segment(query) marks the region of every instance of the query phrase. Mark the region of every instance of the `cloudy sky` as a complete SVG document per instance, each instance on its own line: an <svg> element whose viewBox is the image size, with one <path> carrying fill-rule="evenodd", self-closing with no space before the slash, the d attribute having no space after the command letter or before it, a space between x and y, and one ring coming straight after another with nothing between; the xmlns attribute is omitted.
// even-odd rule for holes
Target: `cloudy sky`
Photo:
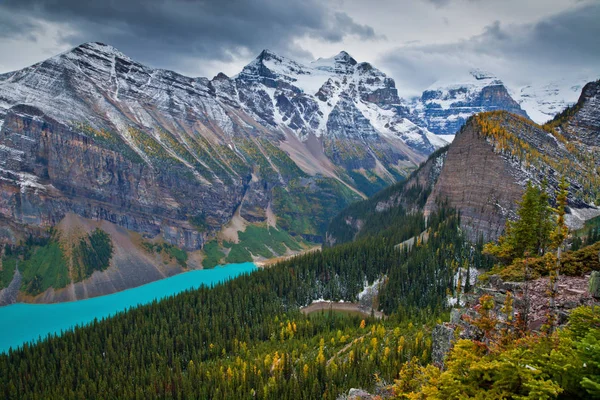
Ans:
<svg viewBox="0 0 600 400"><path fill-rule="evenodd" d="M0 72L6 72L27 66L87 41L99 41L113 45L129 56L150 66L171 69L187 75L212 77L221 71L233 76L264 48L304 61L331 56L345 49L359 61L368 61L393 77L401 94L405 96L415 95L438 80L448 80L473 68L481 68L494 73L514 87L568 77L591 79L600 77L600 0L259 0L0 0Z"/></svg>

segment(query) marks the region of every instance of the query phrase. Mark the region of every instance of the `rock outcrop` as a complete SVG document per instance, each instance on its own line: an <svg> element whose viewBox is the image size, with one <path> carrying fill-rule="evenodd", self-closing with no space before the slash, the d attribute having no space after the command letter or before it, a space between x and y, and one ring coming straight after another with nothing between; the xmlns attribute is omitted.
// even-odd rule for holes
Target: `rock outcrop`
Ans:
<svg viewBox="0 0 600 400"><path fill-rule="evenodd" d="M578 141L566 139L554 130L537 125L521 117L505 112L491 112L472 118L461 130L450 147L440 175L425 206L425 214L433 212L440 202L447 201L449 206L461 211L461 223L472 241L482 237L486 240L496 239L503 231L507 219L513 218L528 181L539 186L546 182L548 192L552 198L558 190L560 179L564 176L569 184L569 205L572 216L567 220L575 224L577 218L590 218L600 213L595 204L600 188L598 184L599 178L593 159L587 156L592 148Z"/></svg>
<svg viewBox="0 0 600 400"><path fill-rule="evenodd" d="M507 315L503 310L509 291L512 299L511 325L520 319L526 323L528 328L533 331L540 331L547 320L547 316L550 311L549 284L549 279L546 277L527 282L504 282L497 276L493 274L483 286L477 286L474 292L463 295L464 307L452 309L449 322L437 325L432 332L432 361L439 366L443 366L444 360L454 343L458 339L485 340L483 332L472 322L481 317L478 313L479 305L479 298L484 295L489 295L493 301L493 306L488 315L497 321L496 327L498 331L507 327ZM563 325L567 322L570 311L579 306L597 304L589 292L588 287L590 275L576 277L560 276L555 300L558 314L558 324Z"/></svg>
<svg viewBox="0 0 600 400"><path fill-rule="evenodd" d="M467 124L463 130L457 135L453 143L449 148L444 165L425 207L425 213L429 214L438 207L438 202L447 201L449 206L458 208L461 213L461 224L470 232L473 239L477 239L480 234L488 238L496 238L503 232L506 219L513 214L525 189L513 178L515 171L511 164L495 153L493 147L483 139L474 124Z"/></svg>
<svg viewBox="0 0 600 400"><path fill-rule="evenodd" d="M565 115L565 121L560 125L559 129L568 139L580 141L589 146L593 146L597 151L600 146L600 80L594 82L588 83L583 89L580 97L577 103L569 110L565 113L573 115Z"/></svg>

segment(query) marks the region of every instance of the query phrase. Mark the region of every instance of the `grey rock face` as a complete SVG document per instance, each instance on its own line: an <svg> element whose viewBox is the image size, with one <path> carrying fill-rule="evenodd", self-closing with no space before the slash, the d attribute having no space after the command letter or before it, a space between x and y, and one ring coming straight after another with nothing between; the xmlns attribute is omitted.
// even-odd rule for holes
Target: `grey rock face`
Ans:
<svg viewBox="0 0 600 400"><path fill-rule="evenodd" d="M521 198L528 181L540 186L545 179L548 185L548 191L551 197L557 192L561 176L556 170L554 160L561 160L566 175L569 181L569 206L576 209L593 207L589 199L593 198L595 189L585 184L592 172L587 169L584 162L578 155L580 150L572 151L548 132L524 119L508 113L500 113L486 117L498 126L504 128L508 135L512 135L538 154L527 162L519 152L512 153L510 147L503 149L495 145L492 139L482 136L481 130L473 120L467 123L457 136L450 147L439 178L425 207L425 212L429 213L436 209L439 201L447 200L448 204L461 211L461 222L471 240L477 240L481 235L487 240L497 239L502 233L507 220L515 217L518 202Z"/></svg>
<svg viewBox="0 0 600 400"><path fill-rule="evenodd" d="M229 222L238 206L242 217L252 222L263 222L270 202L276 215L283 202L273 200L274 189L288 186L290 181L318 193L317 179L342 180L351 187L356 183L346 173L363 167L389 183L405 172L398 167L398 160L414 166L438 145L435 138L394 111L399 101L393 81L368 63L358 63L344 51L331 59L305 66L265 50L234 79L220 73L212 79L186 77L174 72L146 67L110 46L99 43L89 43L22 70L0 76L0 216L32 230L56 225L68 211L90 219L106 220L148 236L161 234L167 241L190 250L200 248L205 238L188 222L202 214L207 233L213 233ZM337 188L339 200L331 203L338 207L348 201ZM317 228L297 234L320 236ZM287 153L279 149L288 141ZM309 147L306 140L317 137Z"/></svg>
<svg viewBox="0 0 600 400"><path fill-rule="evenodd" d="M452 347L454 340L454 329L450 326L441 324L435 326L432 332L432 361L435 365L442 366L444 365L444 361L448 353Z"/></svg>
<svg viewBox="0 0 600 400"><path fill-rule="evenodd" d="M578 102L573 107L575 114L561 125L560 130L571 140L578 140L590 146L600 147L600 81L596 81L587 84L583 89Z"/></svg>

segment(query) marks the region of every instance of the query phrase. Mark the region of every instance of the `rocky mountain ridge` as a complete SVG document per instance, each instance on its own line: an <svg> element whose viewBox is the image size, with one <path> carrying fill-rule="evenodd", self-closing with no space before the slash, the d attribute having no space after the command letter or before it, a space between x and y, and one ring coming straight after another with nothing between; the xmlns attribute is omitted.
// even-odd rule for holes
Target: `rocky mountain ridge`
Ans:
<svg viewBox="0 0 600 400"><path fill-rule="evenodd" d="M528 115L512 97L503 82L491 73L480 70L472 70L465 76L461 76L445 81L438 81L425 90L420 98L414 99L411 105L414 120L420 125L439 135L455 135L470 116L480 112L503 110L527 117Z"/></svg>
<svg viewBox="0 0 600 400"><path fill-rule="evenodd" d="M221 73L212 79L187 77L171 71L148 68L110 46L99 43L88 43L17 72L0 75L0 196L1 242L13 246L30 236L46 236L72 213L80 218L80 230L95 221L105 221L127 230L138 248L142 241L161 241L192 252L203 248L206 242L217 237L223 255L229 254L248 225L255 224L268 236L271 228L311 241L321 241L329 218L351 202L403 178L444 141L405 119L393 81L368 63L359 63L346 53L305 66L265 50L232 79ZM51 300L101 294L139 284L140 278L130 271L118 271L114 259L106 275L114 284L82 286L87 290L47 297ZM133 251L133 264L167 273L157 258ZM226 259L251 260L259 256L246 247ZM275 255L283 255L290 246L279 246ZM181 266L173 266L168 273L181 270ZM268 255L272 250L255 250ZM97 281L100 271L90 278Z"/></svg>
<svg viewBox="0 0 600 400"><path fill-rule="evenodd" d="M151 69L136 62L112 47L98 43L89 43L20 71L0 76L0 118L2 126L3 177L19 188L32 188L31 182L40 182L36 188L40 192L49 186L77 197L89 197L132 211L143 208L148 215L159 215L176 220L192 220L200 210L208 228L218 229L230 220L240 204L242 216L250 220L265 220L265 210L273 200L271 191L274 186L288 187L290 180L320 177L350 193L368 190L373 181L378 188L399 178L443 142L399 116L393 107L399 102L393 81L366 63L357 63L346 52L308 68L265 50L234 79L220 74L213 79L185 77L170 71ZM199 248L202 242L189 224L178 224L176 244L189 248ZM60 218L60 214L38 212L21 218L24 223L44 224ZM18 219L23 210L15 209L15 198L6 198L4 216ZM142 223L122 222L127 228L138 230ZM155 224L142 232L155 234L161 229ZM21 177L22 172L34 175L26 179ZM67 161L64 155L81 159ZM111 220L118 223L120 218L112 215ZM87 211L87 216L103 213ZM92 153L98 154L95 160L89 159ZM319 233L314 229L303 233Z"/></svg>

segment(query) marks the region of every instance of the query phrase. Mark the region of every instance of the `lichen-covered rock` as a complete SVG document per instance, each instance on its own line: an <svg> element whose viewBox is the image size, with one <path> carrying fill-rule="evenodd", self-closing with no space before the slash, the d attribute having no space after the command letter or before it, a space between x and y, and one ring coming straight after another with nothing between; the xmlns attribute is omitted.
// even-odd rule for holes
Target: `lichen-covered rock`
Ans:
<svg viewBox="0 0 600 400"><path fill-rule="evenodd" d="M455 337L454 328L451 326L443 324L439 324L434 327L432 334L432 361L435 365L442 366L444 365L444 361L446 356L452 347Z"/></svg>

